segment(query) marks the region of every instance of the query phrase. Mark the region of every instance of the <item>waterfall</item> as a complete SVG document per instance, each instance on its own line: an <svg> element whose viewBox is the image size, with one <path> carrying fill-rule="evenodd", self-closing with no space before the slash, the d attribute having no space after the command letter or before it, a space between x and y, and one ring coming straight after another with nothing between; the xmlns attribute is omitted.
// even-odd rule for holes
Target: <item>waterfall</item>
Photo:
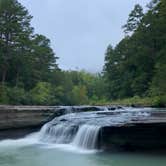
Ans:
<svg viewBox="0 0 166 166"><path fill-rule="evenodd" d="M76 131L77 127L72 125L62 124L60 124L54 125L47 124L41 129L40 134L40 140L44 142L53 143L61 144L65 144L69 143L73 140L74 134Z"/></svg>
<svg viewBox="0 0 166 166"><path fill-rule="evenodd" d="M99 126L88 125L86 124L78 126L72 124L64 123L66 122L59 124L55 125L49 124L49 123L43 126L40 132L40 141L47 143L64 144L69 144L75 147L78 147L84 149L95 149L97 148L97 144L98 136L100 128Z"/></svg>
<svg viewBox="0 0 166 166"><path fill-rule="evenodd" d="M82 125L79 129L72 143L72 144L82 148L85 149L96 149L97 145L98 136L100 128L99 126L88 125L84 124L86 125Z"/></svg>
<svg viewBox="0 0 166 166"><path fill-rule="evenodd" d="M70 147L78 148L83 149L89 149L91 150L96 149L99 147L100 137L99 133L104 126L115 126L124 124L129 121L136 118L146 119L149 115L149 114L145 112L145 113L133 111L125 112L121 110L119 112L111 111L113 112L109 111L107 107L105 107L105 111L92 111L88 112L70 113L55 118L50 122L49 122L45 125L44 125L39 133L39 140L43 143L49 144L57 146L63 145L66 146L70 145ZM69 108L71 107L66 107Z"/></svg>

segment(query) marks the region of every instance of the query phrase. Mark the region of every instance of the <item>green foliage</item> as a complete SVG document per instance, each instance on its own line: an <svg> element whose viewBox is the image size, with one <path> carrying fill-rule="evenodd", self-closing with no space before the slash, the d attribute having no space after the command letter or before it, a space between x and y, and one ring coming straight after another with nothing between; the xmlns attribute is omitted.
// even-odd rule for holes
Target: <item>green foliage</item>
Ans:
<svg viewBox="0 0 166 166"><path fill-rule="evenodd" d="M148 106L159 107L165 107L166 105L166 96L158 96L148 97L144 97L134 96L134 97L122 99L120 99L113 101L105 103L106 104L118 105L133 106L142 106L140 107L145 106L146 108L146 106L150 107Z"/></svg>
<svg viewBox="0 0 166 166"><path fill-rule="evenodd" d="M82 105L88 103L87 91L85 86L74 86L71 93L71 100L72 98L71 104L74 105Z"/></svg>
<svg viewBox="0 0 166 166"><path fill-rule="evenodd" d="M161 96L160 94L160 96L156 96L154 102L154 104L153 105L157 107L166 107L166 95Z"/></svg>
<svg viewBox="0 0 166 166"><path fill-rule="evenodd" d="M30 23L32 16L30 16L27 10L16 0L0 0L0 53L1 51L0 58L0 80L2 85L6 83L10 84L12 87L17 86L20 82L23 83L26 89L30 89L35 86L38 81L48 81L48 77L51 75L52 71L58 69L56 62L57 57L54 56L54 53L50 46L50 41L45 36L36 34L33 33L33 29L30 25Z"/></svg>
<svg viewBox="0 0 166 166"><path fill-rule="evenodd" d="M50 78L53 77L53 73L59 70L56 62L57 58L54 53L50 46L50 40L45 37L44 35L34 34L33 29L30 25L30 23L32 16L30 16L27 10L16 0L0 0L0 87L0 103L5 104L40 104L59 103L58 99L55 99L53 92L60 95L61 88L55 87L48 82L51 82Z"/></svg>
<svg viewBox="0 0 166 166"><path fill-rule="evenodd" d="M21 105L29 102L29 97L27 92L25 92L25 90L23 88L19 87L12 87L4 86L2 87L1 85L0 90L0 104L8 104L15 105L13 104Z"/></svg>
<svg viewBox="0 0 166 166"><path fill-rule="evenodd" d="M56 87L55 87L51 84L47 82L38 82L36 85L29 93L31 100L31 104L36 105L34 104L41 105L58 105L62 104L63 96L64 94L63 87L60 86Z"/></svg>
<svg viewBox="0 0 166 166"><path fill-rule="evenodd" d="M44 105L49 105L50 101L51 103L52 97L52 88L50 83L42 82L38 82L36 86L30 91L31 99L32 97L32 102L33 104Z"/></svg>
<svg viewBox="0 0 166 166"><path fill-rule="evenodd" d="M0 85L0 104L7 104L9 101L8 95L7 90L8 92L8 87L4 85L2 85L4 86Z"/></svg>
<svg viewBox="0 0 166 166"><path fill-rule="evenodd" d="M21 56L24 56L24 52L28 51L27 50L26 46L33 31L33 28L30 27L30 21L32 17L29 15L27 10L16 0L0 0L0 52L1 50L0 59L0 77L2 84L6 84L5 83L9 77L14 75L9 75L13 72L10 73L11 69L11 65L12 67L14 61L14 66L18 68L22 63L22 59ZM17 73L16 69L14 71Z"/></svg>
<svg viewBox="0 0 166 166"><path fill-rule="evenodd" d="M156 103L161 103L166 102L163 98L166 93L166 79L165 75L166 71L166 23L166 2L163 0L153 0L148 6L148 10L144 15L141 5L136 5L134 9L130 14L126 25L123 26L125 33L130 33L130 36L127 36L119 42L115 48L108 46L105 57L104 76L106 80L107 88L107 95L109 98L114 100L126 98L131 98L134 96L139 96L144 98L149 95L154 99L156 96ZM136 101L134 97L134 101Z"/></svg>
<svg viewBox="0 0 166 166"><path fill-rule="evenodd" d="M129 15L129 17L127 21L127 24L123 26L124 31L125 33L134 32L136 29L137 31L137 29L141 22L143 16L144 16L143 12L143 8L138 4L136 4L134 8Z"/></svg>
<svg viewBox="0 0 166 166"><path fill-rule="evenodd" d="M29 97L28 95L23 88L19 87L15 87L13 88L8 88L8 93L7 91L8 95L9 103L14 105L15 104L20 105L20 104L22 105L28 102L28 97Z"/></svg>
<svg viewBox="0 0 166 166"><path fill-rule="evenodd" d="M108 100L111 101L115 100L120 103L152 105L161 106L165 105L166 101L166 76L165 78L166 69L166 0L153 0L149 3L147 12L143 13L142 7L138 4L132 10L126 23L123 27L126 36L113 48L110 44L105 52L105 65L102 73L98 74L93 74L83 71L63 71L59 69L56 62L57 58L50 45L50 40L43 35L35 34L30 24L32 17L25 8L16 0L0 0L0 104L14 104L53 105L71 105L94 104L102 105L109 104Z"/></svg>

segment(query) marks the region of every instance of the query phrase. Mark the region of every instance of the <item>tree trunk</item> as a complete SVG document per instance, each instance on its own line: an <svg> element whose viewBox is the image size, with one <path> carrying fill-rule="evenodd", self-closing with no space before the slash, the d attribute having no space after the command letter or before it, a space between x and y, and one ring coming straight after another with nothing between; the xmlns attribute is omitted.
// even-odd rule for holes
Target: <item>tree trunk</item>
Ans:
<svg viewBox="0 0 166 166"><path fill-rule="evenodd" d="M4 85L6 81L7 71L7 67L4 66L3 68L2 75L2 80L1 81L2 85Z"/></svg>
<svg viewBox="0 0 166 166"><path fill-rule="evenodd" d="M15 87L18 87L19 79L19 71L18 69L16 76L16 82Z"/></svg>

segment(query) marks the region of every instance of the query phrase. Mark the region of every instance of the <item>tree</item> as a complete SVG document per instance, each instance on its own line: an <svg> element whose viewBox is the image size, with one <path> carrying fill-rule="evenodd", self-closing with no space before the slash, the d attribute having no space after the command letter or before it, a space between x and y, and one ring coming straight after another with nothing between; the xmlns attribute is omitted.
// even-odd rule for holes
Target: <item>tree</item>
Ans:
<svg viewBox="0 0 166 166"><path fill-rule="evenodd" d="M18 58L18 55L22 55L19 53L24 49L26 49L24 43L25 41L29 40L31 33L32 35L33 30L34 29L30 27L30 21L32 17L29 15L27 10L16 0L0 0L0 52L1 50L0 59L0 71L1 81L3 85L6 81L8 72L11 61L13 61ZM20 60L22 58L20 57L19 57Z"/></svg>
<svg viewBox="0 0 166 166"><path fill-rule="evenodd" d="M135 32L133 31L137 30L138 26L139 26L144 15L143 10L143 8L138 4L136 4L134 8L129 15L129 17L126 24L123 26L124 31L126 34L131 32Z"/></svg>
<svg viewBox="0 0 166 166"><path fill-rule="evenodd" d="M78 105L87 104L88 100L86 87L84 86L74 86L72 91L71 94L71 104L74 105Z"/></svg>
<svg viewBox="0 0 166 166"><path fill-rule="evenodd" d="M45 37L45 36L36 34L38 35L34 35L31 41L30 50L26 55L20 75L21 75L21 81L23 81L27 89L31 89L33 87L38 83L36 82L49 82L53 71L59 70L58 66L56 63L57 58L54 53L50 46L50 40Z"/></svg>
<svg viewBox="0 0 166 166"><path fill-rule="evenodd" d="M154 94L163 95L166 93L165 86L165 79L164 75L166 67L165 68L166 61L165 57L166 33L166 2L163 0L152 0L148 7L147 11L144 15L141 5L136 5L134 9L130 14L125 26L123 26L125 33L130 33L130 35L126 36L113 49L110 45L107 49L105 58L104 75L106 80L107 88L108 95L110 99L114 99L130 97L137 96L147 96L151 91L159 92Z"/></svg>
<svg viewBox="0 0 166 166"><path fill-rule="evenodd" d="M51 100L52 96L51 97L52 88L51 84L50 84L46 82L40 82L31 90L30 94L31 93L32 102L33 104L44 105L49 105Z"/></svg>

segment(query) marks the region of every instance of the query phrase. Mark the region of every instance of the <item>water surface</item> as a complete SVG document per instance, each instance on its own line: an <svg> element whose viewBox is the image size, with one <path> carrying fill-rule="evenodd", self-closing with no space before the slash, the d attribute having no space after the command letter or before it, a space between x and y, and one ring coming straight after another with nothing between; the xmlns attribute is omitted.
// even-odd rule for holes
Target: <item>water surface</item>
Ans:
<svg viewBox="0 0 166 166"><path fill-rule="evenodd" d="M60 148L49 148L42 145L35 145L21 146L15 145L17 146L9 147L0 147L0 166L32 166L30 165L37 166L165 166L166 164L166 158L165 156L153 155L134 153L112 153L98 152L92 153L66 150Z"/></svg>

